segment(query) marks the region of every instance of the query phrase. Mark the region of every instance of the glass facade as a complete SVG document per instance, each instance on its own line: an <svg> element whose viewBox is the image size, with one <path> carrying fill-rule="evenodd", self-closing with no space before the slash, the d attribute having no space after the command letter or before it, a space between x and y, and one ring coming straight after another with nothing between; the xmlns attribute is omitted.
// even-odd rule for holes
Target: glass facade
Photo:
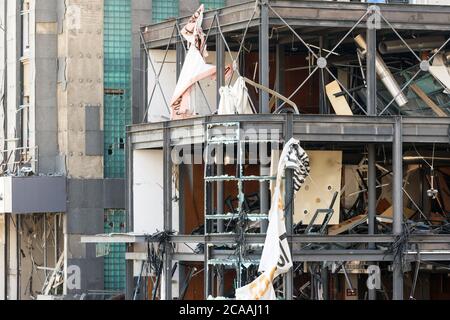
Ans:
<svg viewBox="0 0 450 320"><path fill-rule="evenodd" d="M131 124L132 69L131 71L132 59L131 4L131 0L105 0L104 5L104 124L104 178L125 178L125 155L126 125ZM109 254L104 257L104 290L124 290L126 278L125 263L125 244L111 244L109 248ZM126 214L124 209L117 210L105 210L104 219L104 233L126 232Z"/></svg>
<svg viewBox="0 0 450 320"><path fill-rule="evenodd" d="M152 21L154 22L158 22L166 20L166 19L175 18L178 16L179 10L179 1L156 0L152 0Z"/></svg>

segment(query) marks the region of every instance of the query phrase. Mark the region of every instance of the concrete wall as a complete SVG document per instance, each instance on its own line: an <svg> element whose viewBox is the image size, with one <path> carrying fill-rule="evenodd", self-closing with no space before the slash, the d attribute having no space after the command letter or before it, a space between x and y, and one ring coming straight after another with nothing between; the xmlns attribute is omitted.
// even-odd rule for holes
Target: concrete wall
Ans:
<svg viewBox="0 0 450 320"><path fill-rule="evenodd" d="M59 34L58 47L58 59L60 67L64 66L65 72L60 74L58 81L58 139L61 159L64 159L65 171L69 177L78 178L103 178L103 157L99 155L86 155L86 109L92 106L100 107L100 114L98 128L103 128L103 44L103 28L103 0L90 1L86 0L67 0L65 4L63 23L63 31Z"/></svg>
<svg viewBox="0 0 450 320"><path fill-rule="evenodd" d="M20 50L21 46L21 42L17 40L21 32L20 21L20 1L6 1L6 26L7 48L7 55L6 60L7 70L6 74L7 84L7 90L6 94L7 104L7 130L6 128L8 141L6 144L8 149L11 150L19 146L18 140L13 139L17 137L16 130L18 126L18 114L16 110L20 104L20 61L21 55Z"/></svg>
<svg viewBox="0 0 450 320"><path fill-rule="evenodd" d="M68 178L67 235L67 261L66 266L70 268L74 266L80 270L81 286L68 288L68 294L103 289L103 258L95 258L95 245L83 246L79 240L81 235L103 233L103 189L102 185L103 171L103 139L90 139L94 137L102 137L103 133L103 0L67 0L58 11L62 27L58 36L58 64L59 68L57 88L58 102L58 140L61 163ZM89 142L97 142L93 146Z"/></svg>
<svg viewBox="0 0 450 320"><path fill-rule="evenodd" d="M31 146L38 146L39 163L38 172L43 174L56 173L64 173L57 168L58 156L57 133L57 103L56 90L58 62L58 37L57 33L58 29L57 4L58 0L38 0L31 3L33 4L30 25L30 42L32 43L30 57L32 64L32 73L33 86L31 86L31 98L30 117L32 126L30 129L30 142Z"/></svg>

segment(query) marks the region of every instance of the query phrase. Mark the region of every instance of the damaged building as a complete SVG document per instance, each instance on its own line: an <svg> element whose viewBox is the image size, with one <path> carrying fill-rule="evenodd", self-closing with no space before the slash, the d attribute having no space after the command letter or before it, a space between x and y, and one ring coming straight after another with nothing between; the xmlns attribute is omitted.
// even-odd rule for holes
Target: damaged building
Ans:
<svg viewBox="0 0 450 320"><path fill-rule="evenodd" d="M334 300L375 299L448 299L450 249L448 232L449 188L449 39L448 6L381 4L315 1L250 1L210 11L200 8L192 15L146 26L141 29L142 69L147 71L141 81L143 105L139 112L139 123L127 128L127 209L131 233L82 237L85 243L127 243L127 299L195 299L252 298ZM282 254L273 270L267 262L267 247L278 250L278 236L268 241L272 223L284 230L279 239ZM293 137L307 156L308 162L299 161L282 155Z"/></svg>
<svg viewBox="0 0 450 320"><path fill-rule="evenodd" d="M330 1L260 0L252 1L26 0L0 3L2 96L2 161L0 183L0 299L80 299L187 300L224 299L359 300L450 299L450 291L450 4L445 1Z"/></svg>

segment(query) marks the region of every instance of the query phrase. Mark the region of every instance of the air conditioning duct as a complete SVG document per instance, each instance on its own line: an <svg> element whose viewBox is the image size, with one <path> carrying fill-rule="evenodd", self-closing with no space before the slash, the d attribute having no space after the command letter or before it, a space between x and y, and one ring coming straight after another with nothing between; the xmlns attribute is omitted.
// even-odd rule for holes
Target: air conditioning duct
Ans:
<svg viewBox="0 0 450 320"><path fill-rule="evenodd" d="M412 39L405 40L406 44L413 50L432 50L440 47L444 43L446 39L441 36L431 36L427 37ZM380 43L378 47L379 51L383 54L392 53L399 53L408 52L409 50L402 40L394 40L392 41L384 41Z"/></svg>
<svg viewBox="0 0 450 320"><path fill-rule="evenodd" d="M403 107L408 101L406 97L402 92L398 84L394 78L392 74L379 54L376 52L376 62L375 64L376 68L376 72L378 76L390 93L395 100L398 106ZM367 45L363 36L359 35L354 39L356 43L361 49L363 54L365 55L367 50Z"/></svg>

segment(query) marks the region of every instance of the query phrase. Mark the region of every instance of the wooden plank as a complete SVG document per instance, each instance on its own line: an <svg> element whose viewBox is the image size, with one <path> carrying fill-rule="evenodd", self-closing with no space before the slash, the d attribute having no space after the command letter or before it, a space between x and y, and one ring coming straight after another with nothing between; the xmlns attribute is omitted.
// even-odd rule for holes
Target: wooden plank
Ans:
<svg viewBox="0 0 450 320"><path fill-rule="evenodd" d="M339 224L334 226L331 226L328 230L328 235L337 235L347 231L363 223L367 220L367 216L368 215L364 214L363 215L359 215L346 220Z"/></svg>
<svg viewBox="0 0 450 320"><path fill-rule="evenodd" d="M377 220L387 223L392 223L393 219L393 208L391 205L389 208L384 211L381 215L377 216ZM415 214L415 210L410 209L408 208L404 208L403 211L404 218L409 219Z"/></svg>
<svg viewBox="0 0 450 320"><path fill-rule="evenodd" d="M426 94L420 87L415 84L411 84L410 87L423 102L429 107L440 117L447 117L447 114L434 103Z"/></svg>
<svg viewBox="0 0 450 320"><path fill-rule="evenodd" d="M59 258L59 259L48 281L44 285L44 295L49 295L51 289L55 287L55 283L57 279L58 275L59 272L62 271L63 267L64 259L65 252L63 251Z"/></svg>
<svg viewBox="0 0 450 320"><path fill-rule="evenodd" d="M350 108L344 95L337 97L334 95L342 92L338 82L336 80L326 85L326 92L332 106L334 110L337 115L353 115L353 114Z"/></svg>
<svg viewBox="0 0 450 320"><path fill-rule="evenodd" d="M328 225L334 225L339 224L340 200L341 181L342 177L342 151L334 151L316 150L312 151L306 150L310 160L310 175L306 178L304 183L296 195L294 201L294 223L299 223L300 221L304 224L309 224L317 209L325 209L329 207L335 192L339 192L338 197L333 206L334 212ZM315 223L317 225L322 223L326 214L322 213L317 216Z"/></svg>

